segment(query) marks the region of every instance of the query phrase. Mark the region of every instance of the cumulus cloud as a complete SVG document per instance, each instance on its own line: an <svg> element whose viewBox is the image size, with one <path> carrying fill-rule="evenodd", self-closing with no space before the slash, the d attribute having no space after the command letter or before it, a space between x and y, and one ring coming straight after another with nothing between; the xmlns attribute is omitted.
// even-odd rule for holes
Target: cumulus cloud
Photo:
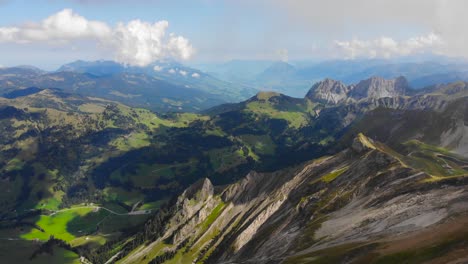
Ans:
<svg viewBox="0 0 468 264"><path fill-rule="evenodd" d="M76 39L97 38L101 39L110 37L112 30L103 22L89 20L75 13L70 9L65 9L53 15L52 15L38 23L30 23L15 27L0 27L0 42L5 42L26 43L40 41L46 41L53 42L60 41L65 42Z"/></svg>
<svg viewBox="0 0 468 264"><path fill-rule="evenodd" d="M171 32L169 39L168 45L168 50L171 55L175 57L178 57L182 59L189 59L192 55L194 52L194 50L192 46L187 39L181 36L178 36L172 33Z"/></svg>
<svg viewBox="0 0 468 264"><path fill-rule="evenodd" d="M155 61L169 57L178 59L187 60L191 58L194 53L194 48L186 38L170 33L168 38L166 38L166 32L169 25L168 21L160 21L152 24L138 20L134 20L126 24L119 23L113 33L113 37L109 42L115 47L116 59L120 62L140 66L145 66Z"/></svg>
<svg viewBox="0 0 468 264"><path fill-rule="evenodd" d="M193 73L191 76L191 77L196 78L200 78L200 74L198 73Z"/></svg>
<svg viewBox="0 0 468 264"><path fill-rule="evenodd" d="M171 69L168 70L168 73L173 74L177 73L176 72L176 70L171 68Z"/></svg>
<svg viewBox="0 0 468 264"><path fill-rule="evenodd" d="M368 42L384 42L379 45L395 45L388 39L376 38L381 35L391 37L398 46L407 49L411 44L395 40L405 36L420 35L430 32L435 32L432 37L437 36L439 40L445 43L436 47L435 52L443 55L468 57L468 35L465 31L468 26L468 17L465 12L468 8L468 1L464 0L371 0L329 0L325 1L319 0L301 0L291 1L271 0L264 3L274 3L275 10L280 10L288 19L273 21L281 26L287 28L292 27L318 39L323 43L328 43L336 39L341 39L345 36L374 36L375 40L342 41L345 49L348 49L350 54L354 47L363 46L375 46L380 44L373 44ZM385 49L372 49L376 54L398 54L398 52L389 52L390 47ZM430 46L424 40L432 41L429 36L423 36L425 40L414 38L415 42L423 45ZM415 48L414 51L418 51L422 48Z"/></svg>
<svg viewBox="0 0 468 264"><path fill-rule="evenodd" d="M186 76L188 74L187 71L181 70L179 70L179 74L183 76Z"/></svg>
<svg viewBox="0 0 468 264"><path fill-rule="evenodd" d="M149 64L154 61L167 57L172 57L180 59L189 59L192 55L194 51L192 46L187 39L181 36L176 36L172 32L167 40L165 37L166 31L169 25L168 21L160 21L152 24L138 20L133 20L127 24L119 23L114 31L114 37L112 40L113 44L116 48L116 59L121 62L139 66L144 66Z"/></svg>
<svg viewBox="0 0 468 264"><path fill-rule="evenodd" d="M160 21L153 23L144 22L139 20L133 20L127 23L119 23L113 28L108 25L104 22L99 21L89 20L75 13L70 9L65 9L37 23L28 23L18 26L4 27L0 27L0 42L26 43L43 42L56 44L67 43L78 40L90 40L95 41L101 46L112 50L116 60L125 64L140 66L145 66L157 60L166 58L189 59L194 53L194 49L190 43L186 38L170 33L169 36L166 32L170 24L166 21Z"/></svg>
<svg viewBox="0 0 468 264"><path fill-rule="evenodd" d="M153 70L157 72L159 72L163 70L163 67L162 67L158 65L157 65L153 67Z"/></svg>
<svg viewBox="0 0 468 264"><path fill-rule="evenodd" d="M338 53L348 59L361 58L389 58L397 56L404 56L412 54L426 52L430 51L435 52L443 47L444 43L440 37L433 33L431 33L426 36L415 37L402 41L397 41L389 37L382 37L370 40L366 40L354 39L350 41L335 41L335 46L338 50Z"/></svg>
<svg viewBox="0 0 468 264"><path fill-rule="evenodd" d="M277 55L279 56L280 60L284 62L288 62L288 56L289 58L288 51L287 49L280 49L276 51Z"/></svg>

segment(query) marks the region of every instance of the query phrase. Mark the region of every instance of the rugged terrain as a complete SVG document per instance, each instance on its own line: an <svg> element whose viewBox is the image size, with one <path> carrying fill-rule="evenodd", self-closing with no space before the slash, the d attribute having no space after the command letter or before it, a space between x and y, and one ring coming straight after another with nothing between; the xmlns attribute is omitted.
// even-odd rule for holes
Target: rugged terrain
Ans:
<svg viewBox="0 0 468 264"><path fill-rule="evenodd" d="M342 103L346 101L358 101L362 99L392 98L406 95L406 90L410 89L405 77L400 77L395 79L387 80L380 77L372 77L366 80L362 80L358 84L346 86L342 82L329 79L316 83L306 96L312 100L321 101L334 104Z"/></svg>
<svg viewBox="0 0 468 264"><path fill-rule="evenodd" d="M32 87L5 90L0 99L1 146L0 150L3 192L0 196L1 216L0 237L6 241L0 249L0 259L41 261L53 251L59 262L75 262L80 255L96 264L108 261L170 263L202 262L213 263L322 261L329 263L352 261L387 263L399 258L422 262L445 255L455 259L464 240L456 234L464 234L464 192L468 147L466 136L467 83L457 82L416 91L410 89L403 78L390 80L374 77L349 86L329 78L313 86L305 98L295 98L273 92L261 92L243 102L216 106L200 113L172 113L158 114L142 108L133 108L118 102L54 88ZM442 236L433 245L421 242L431 233L427 230L438 230ZM27 75L46 74L36 69L19 68L12 74ZM393 246L393 239L409 244L414 250ZM63 73L81 74L77 68Z"/></svg>
<svg viewBox="0 0 468 264"><path fill-rule="evenodd" d="M466 188L467 162L452 154L444 154L437 149L428 147L418 142L408 143L407 147L413 154L404 156L382 144L359 134L348 148L335 155L314 160L299 166L273 173L260 173L252 172L238 182L224 187L214 187L208 179L201 180L186 190L178 199L162 226L162 232L139 245L133 245L131 237L124 245L122 251L116 253L120 263L194 263L333 263L343 262L364 263L386 263L400 259L416 263L432 260L438 263L458 259L466 244L466 231L461 223L466 222L468 209ZM428 168L415 166L422 154L430 162L430 156L445 163L443 172L435 174ZM429 242L421 239L431 227L438 230L438 238ZM408 242L408 248L395 245L396 241ZM155 231L146 227L145 234ZM451 223L458 224L452 228L447 228ZM453 233L457 229L464 233Z"/></svg>
<svg viewBox="0 0 468 264"><path fill-rule="evenodd" d="M220 64L211 64L199 65L200 69L204 70L212 75L235 84L247 85L263 90L269 90L284 93L296 97L302 97L314 83L327 78L341 81L346 85L356 84L362 80L368 79L375 75L388 79L393 79L404 75L412 88L421 89L436 84L446 84L457 81L468 81L468 65L463 61L452 60L442 57L434 57L421 60L414 58L408 58L401 60L367 59L341 60L334 60L318 62L308 61L269 61L235 60Z"/></svg>

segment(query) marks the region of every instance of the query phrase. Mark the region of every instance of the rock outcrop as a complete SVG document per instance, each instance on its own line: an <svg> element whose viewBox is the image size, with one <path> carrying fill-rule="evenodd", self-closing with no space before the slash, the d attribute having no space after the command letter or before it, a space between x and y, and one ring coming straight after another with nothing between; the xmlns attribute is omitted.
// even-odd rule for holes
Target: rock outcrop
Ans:
<svg viewBox="0 0 468 264"><path fill-rule="evenodd" d="M314 85L307 94L306 97L314 101L318 101L327 103L332 104L337 104L345 101L348 97L349 88L343 83L328 78L315 84Z"/></svg>
<svg viewBox="0 0 468 264"><path fill-rule="evenodd" d="M387 80L380 77L373 77L362 81L357 84L350 89L349 96L354 99L358 100L366 98L369 99L375 99L389 97L395 97L405 95L407 90L409 86L407 80L403 77L399 77L395 79Z"/></svg>
<svg viewBox="0 0 468 264"><path fill-rule="evenodd" d="M351 85L347 86L341 82L329 79L326 79L313 85L305 97L311 100L322 102L328 104L337 104L347 102L354 102L362 100L367 100L385 98L393 98L406 95L409 86L407 80L403 77L388 80L380 77L373 77L362 81L355 85Z"/></svg>
<svg viewBox="0 0 468 264"><path fill-rule="evenodd" d="M363 262L380 258L380 247L385 248L387 240L397 239L399 235L411 236L468 212L468 194L464 191L468 184L464 177L435 178L425 171L411 165L412 161L384 145L359 133L349 148L333 156L321 158L300 166L272 173L260 173L252 172L239 182L215 189L207 179L198 182L184 192L177 201L175 213L168 222L163 236L155 241L141 246L125 257L123 263L145 263L164 252L173 252L180 263L297 263L320 257L324 249L341 248L335 251L337 264L345 258L348 263L359 259L365 255L373 257ZM464 162L450 158L450 162Z"/></svg>

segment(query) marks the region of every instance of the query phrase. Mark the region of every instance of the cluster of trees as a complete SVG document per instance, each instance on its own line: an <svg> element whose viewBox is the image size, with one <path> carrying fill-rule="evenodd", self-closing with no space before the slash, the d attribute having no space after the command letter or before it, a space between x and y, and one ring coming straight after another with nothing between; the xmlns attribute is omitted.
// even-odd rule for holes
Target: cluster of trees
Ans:
<svg viewBox="0 0 468 264"><path fill-rule="evenodd" d="M47 254L52 255L54 254L53 250L54 246L58 247L74 252L79 255L81 253L77 249L72 247L71 245L62 240L58 239L57 240L54 236L50 236L49 240L41 245L37 250L33 252L29 259L31 260L35 258L40 254L46 253Z"/></svg>
<svg viewBox="0 0 468 264"><path fill-rule="evenodd" d="M84 247L80 248L81 254L94 263L104 263L113 256L119 252L118 256L113 259L116 260L126 255L142 244L148 244L154 241L163 235L164 229L168 221L174 212L174 207L169 208L171 209L165 208L160 209L156 215L148 220L143 227L142 227L136 232L133 230L129 230L122 235L121 239L107 242L96 250L92 250Z"/></svg>
<svg viewBox="0 0 468 264"><path fill-rule="evenodd" d="M161 264L168 260L172 259L176 255L176 251L167 251L160 255L157 256L148 263L150 264Z"/></svg>
<svg viewBox="0 0 468 264"><path fill-rule="evenodd" d="M138 115L133 108L128 111L130 111L129 115L124 115L116 104L110 104L106 105L105 109L102 114L103 119L106 120L112 121L114 125L120 128L125 129L129 129L138 127L143 129L147 129L147 127L143 125L144 126L137 126L143 124L139 124L132 118L138 118Z"/></svg>

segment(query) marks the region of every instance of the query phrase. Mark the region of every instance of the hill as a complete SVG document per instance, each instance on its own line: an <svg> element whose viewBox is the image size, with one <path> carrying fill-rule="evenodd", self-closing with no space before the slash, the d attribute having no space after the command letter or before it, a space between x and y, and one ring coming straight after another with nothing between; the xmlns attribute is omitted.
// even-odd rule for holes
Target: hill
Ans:
<svg viewBox="0 0 468 264"><path fill-rule="evenodd" d="M95 254L110 258L123 248L128 249L130 238L135 237L134 246L155 241L166 233L167 220L177 214L174 197L181 194L186 188L204 178L209 178L209 185L206 180L201 185L215 196L250 173L261 175L263 189L253 186L253 191L234 199L212 200L214 213L208 210L201 219L213 213L213 218L230 203L238 204L238 199L250 199L264 192L274 198L284 180L290 179L313 160L331 156L335 162L312 174L324 177L322 182L335 182L346 166L359 161L365 162L372 154L357 151L353 142L365 149L375 149L397 160L381 170L392 175L394 168L411 170L411 174L424 173L424 181L433 184L452 180L457 181L465 174L467 149L464 130L466 107L466 83L458 82L447 85L436 86L420 92L377 98L371 93L366 97L329 103L311 98L295 98L274 92L262 92L241 103L217 106L199 114L179 113L157 114L145 109L130 107L114 101L68 93L58 89L46 89L31 87L8 94L7 98L0 98L1 146L0 153L2 180L5 190L0 199L1 212L0 231L7 237L19 239L20 243L36 240L47 241L51 235L69 244L75 254L96 258ZM164 244L159 244L146 259L150 260L163 251L155 249L168 247L168 253L159 259L172 258L171 252L190 258L207 254L196 248L212 238L200 242L189 255L179 249L190 250L178 240L164 238ZM214 254L212 259L240 259L262 253L254 247L251 253L234 253L224 256ZM206 200L206 195L197 196L197 191L188 191L191 201ZM380 172L366 163L352 170L367 168L377 178ZM205 232L211 223L196 226L194 233ZM151 238L139 233L152 224ZM312 195L309 191L296 190L285 196L297 194ZM289 252L287 256L274 246L279 258L291 257ZM326 185L320 184L315 191L327 192ZM138 258L144 255L131 256L126 250L118 255ZM262 204L250 203L249 208L262 208ZM238 210L247 217L255 211ZM371 81L368 89L381 90ZM268 215L268 226L277 222ZM320 196L316 202L325 202L327 196ZM397 82L375 82L378 87L382 83L394 84ZM223 223L224 227L231 229L233 224ZM365 183L356 179L356 187ZM433 185L422 185L423 191ZM250 225L249 220L242 220L246 226ZM363 131L369 138L358 135ZM381 161L376 157L370 164ZM410 177L404 174L395 177ZM214 250L219 246L208 246Z"/></svg>
<svg viewBox="0 0 468 264"><path fill-rule="evenodd" d="M139 67L129 67L110 61L102 61L92 62L79 61L62 66L57 72L44 72L36 69L22 68L4 68L0 70L0 94L6 94L15 90L27 88L33 86L41 88L59 88L70 93L76 93L81 95L99 97L119 102L136 107L143 107L161 112L195 112L223 103L239 101L245 99L254 94L255 90L245 86L236 86L219 80L197 70L174 63L158 64L143 68Z"/></svg>

